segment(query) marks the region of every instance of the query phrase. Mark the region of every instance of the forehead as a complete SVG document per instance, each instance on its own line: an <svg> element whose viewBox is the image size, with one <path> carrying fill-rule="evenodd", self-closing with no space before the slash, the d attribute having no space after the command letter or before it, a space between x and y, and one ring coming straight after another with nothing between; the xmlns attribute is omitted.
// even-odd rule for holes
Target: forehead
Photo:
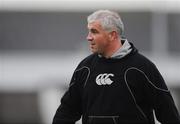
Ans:
<svg viewBox="0 0 180 124"><path fill-rule="evenodd" d="M102 29L102 27L100 21L94 21L90 23L89 22L87 26L88 28L89 29Z"/></svg>

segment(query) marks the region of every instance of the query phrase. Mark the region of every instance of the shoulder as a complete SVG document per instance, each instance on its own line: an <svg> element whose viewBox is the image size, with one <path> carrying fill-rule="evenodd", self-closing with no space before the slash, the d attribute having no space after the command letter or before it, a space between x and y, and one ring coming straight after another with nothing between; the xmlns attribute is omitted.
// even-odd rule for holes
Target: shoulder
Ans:
<svg viewBox="0 0 180 124"><path fill-rule="evenodd" d="M84 58L78 65L77 69L81 68L85 66L85 67L89 67L90 69L90 66L95 62L93 61L97 60L98 56L97 54L90 54L90 55Z"/></svg>
<svg viewBox="0 0 180 124"><path fill-rule="evenodd" d="M133 62L138 65L142 66L149 67L155 66L154 62L147 57L140 53L139 53L135 54L135 56L133 58Z"/></svg>
<svg viewBox="0 0 180 124"><path fill-rule="evenodd" d="M80 83L81 82L85 81L85 84L88 77L90 74L91 69L93 65L93 61L97 59L99 57L95 54L92 54L88 56L83 59L78 65L74 72L73 76L75 76L77 81L78 79Z"/></svg>
<svg viewBox="0 0 180 124"><path fill-rule="evenodd" d="M143 79L144 79L148 82L147 85L159 90L160 89L162 91L169 92L167 91L168 89L162 76L159 70L155 64L149 59L143 55L139 53L135 55L133 59L135 64L134 65L133 67L128 68L126 72L130 70L134 70L135 73L136 71L136 79L138 75L142 77L143 76L142 80Z"/></svg>
<svg viewBox="0 0 180 124"><path fill-rule="evenodd" d="M139 65L139 69L143 71L146 75L148 75L149 78L161 77L161 74L158 68L154 62L145 56L139 53L138 53L136 58L137 58Z"/></svg>
<svg viewBox="0 0 180 124"><path fill-rule="evenodd" d="M159 73L159 71L154 62L147 57L140 53L136 53L132 58L131 56L130 64L131 62L130 66L133 67L134 67L140 70L148 75L152 75L154 73Z"/></svg>

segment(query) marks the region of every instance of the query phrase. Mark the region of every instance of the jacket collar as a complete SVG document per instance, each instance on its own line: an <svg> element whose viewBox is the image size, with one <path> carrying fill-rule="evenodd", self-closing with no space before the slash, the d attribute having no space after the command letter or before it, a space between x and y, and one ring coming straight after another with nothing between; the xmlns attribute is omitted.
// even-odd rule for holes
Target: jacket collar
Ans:
<svg viewBox="0 0 180 124"><path fill-rule="evenodd" d="M129 54L132 50L132 48L130 44L127 40L128 39L124 39L120 42L122 42L122 47L119 48L111 57L111 58L118 59L122 58Z"/></svg>
<svg viewBox="0 0 180 124"><path fill-rule="evenodd" d="M120 59L124 57L129 54L132 50L131 44L129 43L127 39L123 39L121 40L122 44L122 48L121 46L110 58L115 59ZM99 54L98 56L101 57L103 56Z"/></svg>

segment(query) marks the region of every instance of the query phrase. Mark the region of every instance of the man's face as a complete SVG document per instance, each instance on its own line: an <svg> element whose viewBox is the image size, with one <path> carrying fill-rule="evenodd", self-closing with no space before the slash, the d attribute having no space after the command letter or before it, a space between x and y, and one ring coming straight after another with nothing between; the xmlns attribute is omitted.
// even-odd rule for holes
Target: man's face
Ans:
<svg viewBox="0 0 180 124"><path fill-rule="evenodd" d="M109 33L103 29L99 21L95 21L93 22L88 24L87 28L88 27L89 34L88 32L87 40L89 41L89 45L92 52L95 53L104 54L107 50L107 48L109 44Z"/></svg>

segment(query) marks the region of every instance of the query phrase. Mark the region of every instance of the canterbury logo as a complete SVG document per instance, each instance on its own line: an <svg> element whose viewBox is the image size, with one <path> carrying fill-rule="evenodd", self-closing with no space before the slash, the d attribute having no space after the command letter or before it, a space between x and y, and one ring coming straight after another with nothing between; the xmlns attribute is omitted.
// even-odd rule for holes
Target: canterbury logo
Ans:
<svg viewBox="0 0 180 124"><path fill-rule="evenodd" d="M109 77L111 76L112 77L115 75L113 74L109 73L111 74L103 73L105 74L99 74L96 78L96 83L99 85L109 85L113 83L113 82Z"/></svg>

